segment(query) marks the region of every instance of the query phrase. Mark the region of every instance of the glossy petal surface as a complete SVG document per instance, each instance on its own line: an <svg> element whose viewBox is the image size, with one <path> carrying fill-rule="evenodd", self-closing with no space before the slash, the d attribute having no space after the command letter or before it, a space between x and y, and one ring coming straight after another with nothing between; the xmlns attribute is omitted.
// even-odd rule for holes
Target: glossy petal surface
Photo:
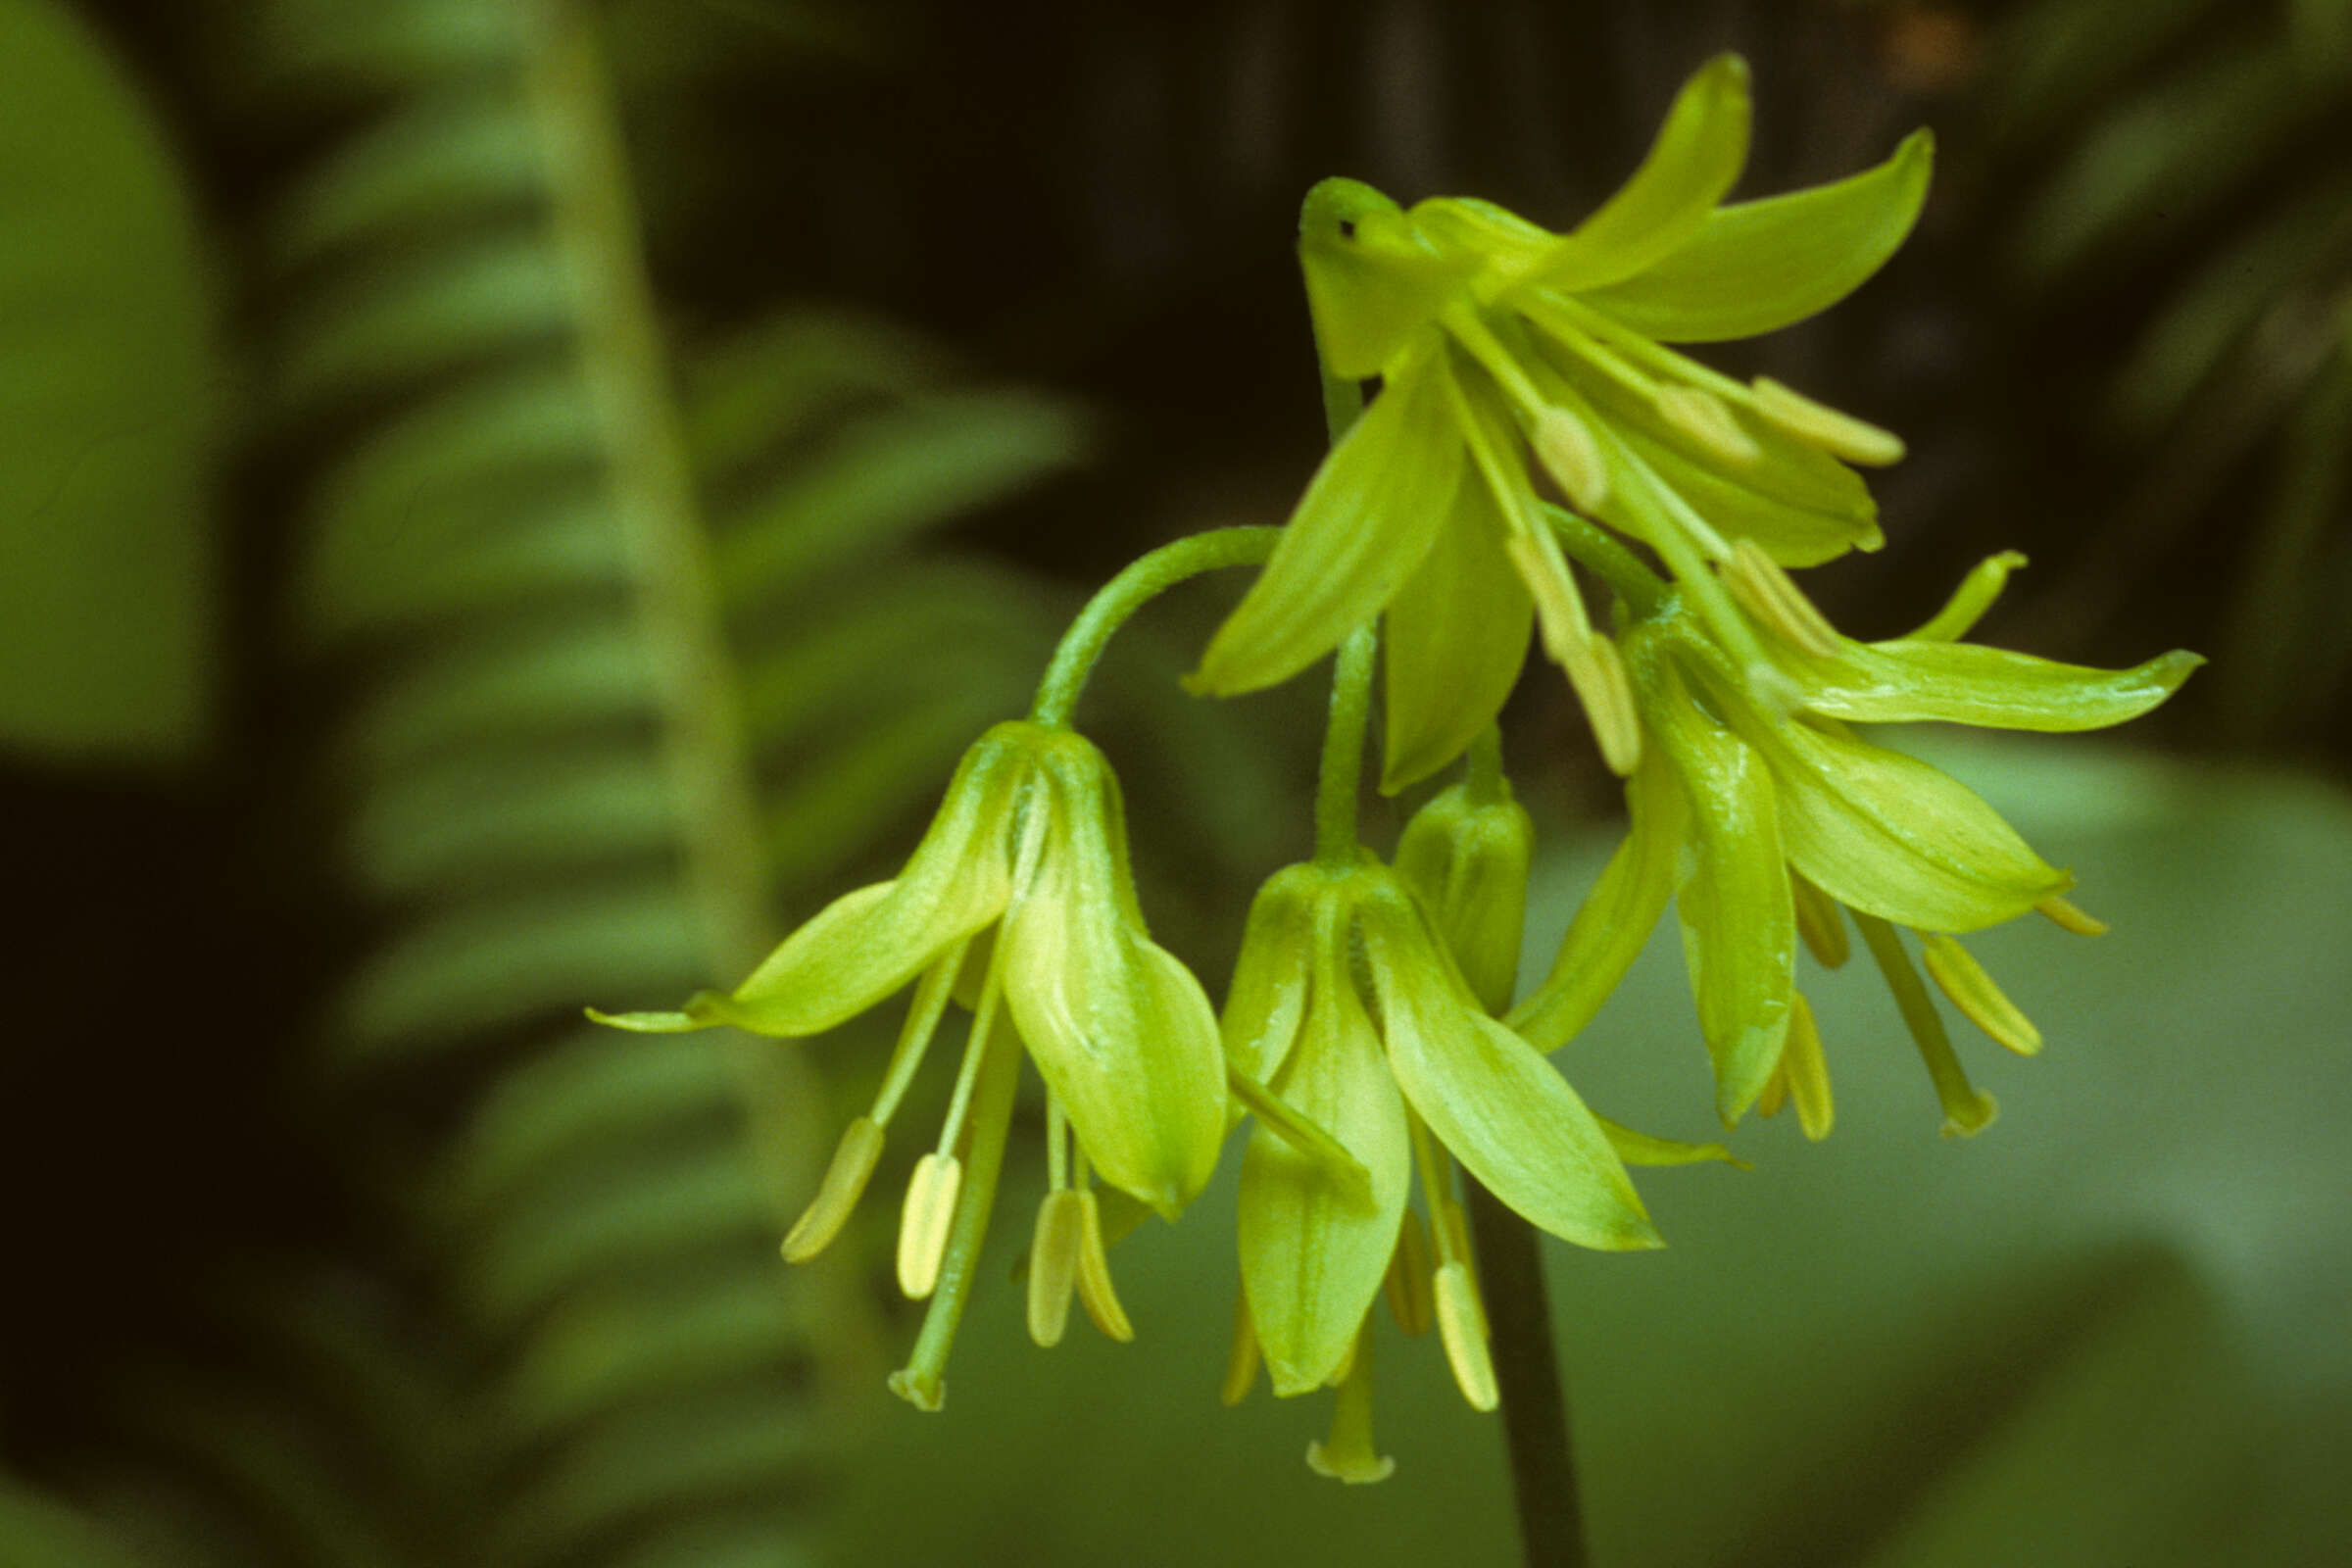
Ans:
<svg viewBox="0 0 2352 1568"><path fill-rule="evenodd" d="M1412 1164L1403 1103L1373 1027L1346 972L1343 938L1335 938L1317 945L1310 997L1298 1045L1273 1086L1297 1110L1328 1129L1364 1164L1371 1178L1372 1202L1350 1201L1324 1167L1261 1126L1254 1132L1243 1165L1239 1221L1243 1279L1256 1332L1277 1395L1307 1393L1328 1383L1347 1358L1395 1252Z"/></svg>
<svg viewBox="0 0 2352 1568"><path fill-rule="evenodd" d="M1376 989L1391 1067L1410 1103L1444 1144L1488 1189L1530 1222L1576 1245L1613 1250L1659 1245L1624 1166L1597 1121L1558 1072L1524 1040L1482 1012L1439 956L1401 887L1367 893L1357 904L1364 947Z"/></svg>

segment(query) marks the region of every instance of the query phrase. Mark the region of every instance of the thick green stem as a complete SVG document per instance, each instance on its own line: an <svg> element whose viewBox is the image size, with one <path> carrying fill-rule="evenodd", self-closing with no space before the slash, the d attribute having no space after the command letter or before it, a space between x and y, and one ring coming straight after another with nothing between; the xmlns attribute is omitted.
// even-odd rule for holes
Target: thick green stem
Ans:
<svg viewBox="0 0 2352 1568"><path fill-rule="evenodd" d="M1588 1562L1564 1390L1556 1353L1539 1241L1534 1228L1467 1175L1464 1179L1509 1457L1524 1555L1529 1568L1579 1568Z"/></svg>
<svg viewBox="0 0 2352 1568"><path fill-rule="evenodd" d="M1356 820L1364 740L1368 723L1373 666L1378 644L1373 625L1369 621L1348 635L1340 648L1336 663L1328 725L1320 764L1315 817L1316 835L1315 859L1333 869L1352 863L1357 850Z"/></svg>
<svg viewBox="0 0 2352 1568"><path fill-rule="evenodd" d="M1138 558L1096 593L1064 635L1041 680L1032 709L1032 721L1054 727L1066 726L1093 669L1111 637L1145 604L1162 592L1198 574L1216 568L1264 564L1283 531L1278 526L1239 526L1212 530L1174 541Z"/></svg>

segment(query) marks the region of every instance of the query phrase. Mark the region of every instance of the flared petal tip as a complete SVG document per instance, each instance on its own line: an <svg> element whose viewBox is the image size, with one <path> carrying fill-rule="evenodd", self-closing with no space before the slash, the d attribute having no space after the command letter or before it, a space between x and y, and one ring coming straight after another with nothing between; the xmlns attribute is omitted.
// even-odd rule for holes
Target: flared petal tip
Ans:
<svg viewBox="0 0 2352 1568"><path fill-rule="evenodd" d="M1749 90L1751 75L1750 68L1742 55L1732 51L1725 51L1708 59L1694 74L1693 82L1716 92L1737 91L1743 94Z"/></svg>
<svg viewBox="0 0 2352 1568"><path fill-rule="evenodd" d="M2175 692L2197 670L2208 662L2205 656L2183 649L2176 649L2149 661L2144 667L2151 681L2162 687L2168 697Z"/></svg>
<svg viewBox="0 0 2352 1568"><path fill-rule="evenodd" d="M1605 1250L1626 1251L1661 1250L1667 1246L1666 1240L1645 1213L1640 1213L1621 1225Z"/></svg>
<svg viewBox="0 0 2352 1568"><path fill-rule="evenodd" d="M637 1033L670 1033L689 1032L712 1026L718 1020L695 1015L686 1011L645 1011L612 1014L593 1007L583 1008L588 1019L602 1025Z"/></svg>

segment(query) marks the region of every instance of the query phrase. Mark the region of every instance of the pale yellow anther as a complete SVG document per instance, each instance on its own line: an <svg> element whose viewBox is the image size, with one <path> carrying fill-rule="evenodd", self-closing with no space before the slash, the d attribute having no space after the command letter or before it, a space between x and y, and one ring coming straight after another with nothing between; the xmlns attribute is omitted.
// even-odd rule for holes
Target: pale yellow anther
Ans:
<svg viewBox="0 0 2352 1568"><path fill-rule="evenodd" d="M1849 462L1866 466L1886 466L1902 460L1906 450L1903 440L1890 432L1814 401L1770 378L1758 376L1751 383L1755 413L1788 432Z"/></svg>
<svg viewBox="0 0 2352 1568"><path fill-rule="evenodd" d="M1750 540L1743 537L1735 543L1731 558L1722 567L1726 585L1743 610L1789 646L1802 653L1830 660L1841 652L1842 638L1778 564Z"/></svg>
<svg viewBox="0 0 2352 1568"><path fill-rule="evenodd" d="M1407 1207L1401 1219L1398 1242L1384 1279L1384 1293L1395 1320L1405 1334L1416 1337L1427 1333L1436 1324L1430 1284L1432 1257L1426 1229L1419 1213Z"/></svg>
<svg viewBox="0 0 2352 1568"><path fill-rule="evenodd" d="M844 1132L817 1194L783 1239L781 1250L784 1259L798 1263L817 1255L838 1236L865 1191L884 1146L884 1130L871 1118L861 1115L851 1122Z"/></svg>
<svg viewBox="0 0 2352 1568"><path fill-rule="evenodd" d="M1506 537L1505 548L1535 599L1540 634L1547 656L1563 669L1583 708L1603 760L1619 776L1629 776L1640 760L1642 733L1631 684L1613 641L1593 629L1578 589L1553 542L1515 532Z"/></svg>
<svg viewBox="0 0 2352 1568"><path fill-rule="evenodd" d="M2092 937L2105 935L2109 928L2107 923L2082 909L2063 897L2052 896L2038 902L2034 906L2036 910L2061 928L2073 934Z"/></svg>
<svg viewBox="0 0 2352 1568"><path fill-rule="evenodd" d="M1261 1350L1245 1292L1238 1295L1232 1340L1228 1362L1220 1389L1220 1401L1227 1407L1238 1405L1248 1395L1254 1384L1261 1362Z"/></svg>
<svg viewBox="0 0 2352 1568"><path fill-rule="evenodd" d="M1058 1344L1063 1335L1079 1271L1083 1218L1076 1190L1064 1189L1050 1193L1040 1205L1035 1225L1028 1277L1027 1319L1028 1331L1037 1346L1050 1348Z"/></svg>
<svg viewBox="0 0 2352 1568"><path fill-rule="evenodd" d="M1577 415L1556 405L1545 405L1533 418L1528 438L1540 462L1578 510L1590 514L1606 503L1610 490L1609 474L1603 455L1589 425Z"/></svg>
<svg viewBox="0 0 2352 1568"><path fill-rule="evenodd" d="M1640 762L1642 735L1631 682L1616 644L1604 635L1596 634L1583 646L1584 662L1566 663L1568 676L1586 710L1588 719L1604 761L1619 777L1630 776Z"/></svg>
<svg viewBox="0 0 2352 1568"><path fill-rule="evenodd" d="M897 1275L904 1294L914 1300L928 1298L936 1287L953 1223L961 1182L961 1163L956 1158L934 1152L925 1153L915 1166L906 1191L897 1252Z"/></svg>
<svg viewBox="0 0 2352 1568"><path fill-rule="evenodd" d="M1759 461L1763 449L1750 434L1740 425L1723 400L1700 387L1668 383L1659 387L1652 399L1659 416L1723 461L1740 466Z"/></svg>
<svg viewBox="0 0 2352 1568"><path fill-rule="evenodd" d="M1925 968L1950 1001L1992 1039L2020 1055L2034 1055L2041 1050L2043 1042L2038 1030L2001 992L1981 964L1957 940L1947 935L1922 934Z"/></svg>
<svg viewBox="0 0 2352 1568"><path fill-rule="evenodd" d="M1487 1322L1467 1263L1456 1259L1444 1264L1436 1271L1434 1291L1438 1323L1449 1364L1466 1400L1476 1409L1490 1412L1498 1404L1498 1392L1488 1344Z"/></svg>
<svg viewBox="0 0 2352 1568"><path fill-rule="evenodd" d="M1115 1342L1128 1343L1134 1339L1134 1330L1112 1284L1096 1194L1088 1189L1077 1192L1080 1218L1077 1286L1079 1298L1099 1331Z"/></svg>
<svg viewBox="0 0 2352 1568"><path fill-rule="evenodd" d="M1814 957L1826 967L1835 969L1843 965L1851 955L1846 926L1836 902L1805 878L1791 871L1790 880L1795 918L1799 934Z"/></svg>
<svg viewBox="0 0 2352 1568"><path fill-rule="evenodd" d="M1792 992L1789 1022L1778 1076L1786 1081L1788 1095L1795 1106L1800 1127L1807 1140L1817 1142L1827 1137L1834 1125L1834 1101L1824 1053L1813 1010L1801 992Z"/></svg>

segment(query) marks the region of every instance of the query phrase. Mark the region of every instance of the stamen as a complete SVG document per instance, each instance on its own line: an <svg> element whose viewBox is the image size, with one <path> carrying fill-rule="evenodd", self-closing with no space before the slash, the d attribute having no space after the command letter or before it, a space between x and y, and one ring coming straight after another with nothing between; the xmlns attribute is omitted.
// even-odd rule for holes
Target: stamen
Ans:
<svg viewBox="0 0 2352 1568"><path fill-rule="evenodd" d="M1804 948L1826 968L1842 968L1853 956L1853 945L1846 943L1846 917L1837 911L1837 901L1792 870L1788 870L1788 889L1797 903L1797 935L1804 939Z"/></svg>
<svg viewBox="0 0 2352 1568"><path fill-rule="evenodd" d="M1027 1326L1034 1343L1047 1348L1057 1345L1062 1338L1080 1264L1082 1215L1079 1193L1065 1188L1049 1193L1040 1205L1034 1231L1028 1277Z"/></svg>
<svg viewBox="0 0 2352 1568"><path fill-rule="evenodd" d="M1944 1137L1972 1136L1991 1124L1997 1115L1997 1104L1991 1096L1975 1090L1961 1068L1938 1014L1893 927L1881 917L1854 910L1853 919L1886 980L1932 1079L1946 1117L1941 1132Z"/></svg>
<svg viewBox="0 0 2352 1568"><path fill-rule="evenodd" d="M1609 468L1588 423L1571 412L1555 405L1544 405L1533 416L1529 429L1530 445L1544 466L1581 513L1594 514L1608 499L1610 489Z"/></svg>
<svg viewBox="0 0 2352 1568"><path fill-rule="evenodd" d="M2029 1056L2038 1053L2044 1041L2036 1028L2002 993L1977 959L1954 937L1938 934L1922 934L1924 960L1929 973L1956 1006L1988 1035L2015 1054Z"/></svg>
<svg viewBox="0 0 2352 1568"><path fill-rule="evenodd" d="M1457 1260L1441 1265L1435 1276L1436 1316L1451 1369L1467 1402L1480 1411L1493 1411L1498 1403L1498 1393L1488 1345L1488 1326L1467 1263Z"/></svg>
<svg viewBox="0 0 2352 1568"><path fill-rule="evenodd" d="M1385 1297L1397 1326L1409 1336L1423 1336L1436 1324L1431 1290L1432 1259L1427 1230L1418 1212L1408 1207L1402 1215L1397 1244L1383 1283Z"/></svg>
<svg viewBox="0 0 2352 1568"><path fill-rule="evenodd" d="M1792 868L1789 875L1798 931L1808 949L1819 962L1832 970L1840 967L1850 958L1850 947L1838 904Z"/></svg>
<svg viewBox="0 0 2352 1568"><path fill-rule="evenodd" d="M1780 1071L1796 1108L1800 1127L1807 1140L1817 1142L1827 1137L1834 1126L1834 1103L1825 1056L1813 1010L1801 992L1792 992L1790 1017Z"/></svg>
<svg viewBox="0 0 2352 1568"><path fill-rule="evenodd" d="M2037 911L2068 932L2082 936L2094 937L2106 934L2109 928L2107 923L2082 909L2063 897L2054 895L2038 902L2034 906Z"/></svg>
<svg viewBox="0 0 2352 1568"><path fill-rule="evenodd" d="M884 1146L884 1133L878 1122L866 1116L858 1116L844 1131L818 1192L785 1237L780 1250L787 1261L801 1262L816 1256L838 1236L865 1191Z"/></svg>
<svg viewBox="0 0 2352 1568"><path fill-rule="evenodd" d="M1371 1357L1368 1331L1359 1331L1348 1375L1339 1386L1330 1435L1323 1443L1309 1442L1306 1454L1307 1465L1319 1474L1352 1484L1371 1484L1387 1479L1395 1470L1394 1459L1377 1454L1373 1440L1370 1378Z"/></svg>
<svg viewBox="0 0 2352 1568"><path fill-rule="evenodd" d="M1579 700L1605 762L1620 776L1630 775L1640 759L1642 736L1638 710L1620 655L1611 640L1593 629L1579 591L1548 529L1530 532L1514 530L1505 536L1505 549L1536 600L1540 631L1547 655L1562 668Z"/></svg>
<svg viewBox="0 0 2352 1568"><path fill-rule="evenodd" d="M1079 1298L1099 1331L1117 1343L1131 1343L1135 1331L1113 1288L1096 1194L1083 1188L1076 1193L1081 1213L1079 1243L1077 1284Z"/></svg>
<svg viewBox="0 0 2352 1568"><path fill-rule="evenodd" d="M1732 557L1723 567L1724 578L1734 597L1761 623L1797 651L1824 659L1838 658L1842 649L1842 640L1835 628L1787 574L1785 570L1749 539L1742 537L1735 544Z"/></svg>
<svg viewBox="0 0 2352 1568"><path fill-rule="evenodd" d="M1763 451L1755 439L1737 422L1724 401L1703 388L1669 383L1660 385L1651 399L1660 416L1729 464L1743 466L1759 461Z"/></svg>
<svg viewBox="0 0 2352 1568"><path fill-rule="evenodd" d="M915 1165L906 1196L897 1255L897 1274L904 1295L913 1299L926 1298L936 1288L961 1185L962 1164L953 1155L927 1152Z"/></svg>
<svg viewBox="0 0 2352 1568"><path fill-rule="evenodd" d="M1759 376L1750 383L1758 415L1796 436L1849 462L1866 466L1886 466L1902 460L1907 448L1901 439L1890 432L1814 401L1770 378Z"/></svg>
<svg viewBox="0 0 2352 1568"><path fill-rule="evenodd" d="M1956 641L1972 629L1994 603L2011 571L2029 564L2025 554L2010 550L1984 560L1970 571L1940 611L1930 620L1908 634L1908 640L1946 642Z"/></svg>
<svg viewBox="0 0 2352 1568"><path fill-rule="evenodd" d="M1050 1192L1058 1192L1072 1186L1069 1168L1068 1148L1069 1139L1066 1116L1057 1096L1049 1094L1046 1126L1046 1145Z"/></svg>
<svg viewBox="0 0 2352 1568"><path fill-rule="evenodd" d="M1245 1291L1238 1293L1232 1343L1227 1366L1220 1389L1220 1401L1227 1407L1237 1406L1247 1396L1254 1383L1261 1363L1261 1352Z"/></svg>
<svg viewBox="0 0 2352 1568"><path fill-rule="evenodd" d="M925 1054L956 985L956 977L973 939L967 938L955 944L926 969L917 984L908 1011L870 1114L875 1123L886 1128Z"/></svg>
<svg viewBox="0 0 2352 1568"><path fill-rule="evenodd" d="M1003 978L1001 968L992 962L973 1016L965 1051L937 1146L940 1155L952 1155L962 1134L964 1122L970 1114L974 1092L1001 1002Z"/></svg>

